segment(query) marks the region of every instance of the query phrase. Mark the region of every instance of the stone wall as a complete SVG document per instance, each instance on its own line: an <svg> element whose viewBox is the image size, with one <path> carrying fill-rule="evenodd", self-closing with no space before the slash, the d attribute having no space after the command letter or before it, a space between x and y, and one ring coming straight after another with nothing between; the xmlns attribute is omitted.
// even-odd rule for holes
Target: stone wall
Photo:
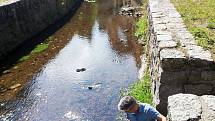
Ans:
<svg viewBox="0 0 215 121"><path fill-rule="evenodd" d="M198 96L191 94L175 94L177 95L170 96L168 99L168 117L167 115L168 121L215 121L215 96L211 95Z"/></svg>
<svg viewBox="0 0 215 121"><path fill-rule="evenodd" d="M83 0L8 0L9 2L4 3L0 3L0 59L9 52L11 51L26 40L30 38L46 28L50 25L54 23L61 18L77 7L77 5Z"/></svg>
<svg viewBox="0 0 215 121"><path fill-rule="evenodd" d="M149 54L150 58L150 72L152 81L152 85L153 101L157 109L164 114L167 114L167 104L168 96L173 95L179 93L190 93L198 95L206 95L210 94L215 95L215 64L210 52L197 45L193 36L187 30L180 15L176 10L169 0L149 0L148 11L148 15L150 26Z"/></svg>

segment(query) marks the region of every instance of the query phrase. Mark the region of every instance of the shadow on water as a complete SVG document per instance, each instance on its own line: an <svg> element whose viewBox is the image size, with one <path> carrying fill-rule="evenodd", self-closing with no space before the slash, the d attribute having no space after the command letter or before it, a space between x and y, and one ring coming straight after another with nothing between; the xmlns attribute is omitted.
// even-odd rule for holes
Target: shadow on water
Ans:
<svg viewBox="0 0 215 121"><path fill-rule="evenodd" d="M139 67L140 67L140 58L141 50L134 36L135 26L135 19L130 16L123 16L117 15L117 11L123 4L121 0L97 0L97 3L90 3L84 2L71 19L61 28L52 35L60 40L69 39L69 43L63 48L55 58L49 61L47 65L44 66L40 73L37 74L28 86L23 91L20 95L18 100L13 102L6 102L4 105L4 113L0 117L3 120L15 120L50 121L113 121L118 120L119 116L117 105L119 98L119 93L121 88L126 88L130 84L137 80ZM80 73L75 70L85 68L86 69Z"/></svg>
<svg viewBox="0 0 215 121"><path fill-rule="evenodd" d="M15 64L16 64L19 59L24 56L29 54L36 46L37 45L45 41L49 36L53 34L69 21L74 14L76 10L77 10L81 3L77 3L77 7L72 10L66 15L61 19L48 27L44 30L40 32L36 35L33 37L27 40L22 44L20 45L6 56L5 55L4 59L0 60L0 76L2 75L3 71L8 69Z"/></svg>

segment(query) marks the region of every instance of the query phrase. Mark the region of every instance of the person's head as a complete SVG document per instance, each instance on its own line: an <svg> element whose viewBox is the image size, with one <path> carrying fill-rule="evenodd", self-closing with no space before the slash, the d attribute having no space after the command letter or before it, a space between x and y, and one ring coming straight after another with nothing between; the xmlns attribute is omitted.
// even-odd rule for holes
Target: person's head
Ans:
<svg viewBox="0 0 215 121"><path fill-rule="evenodd" d="M118 104L118 109L129 113L134 113L138 111L139 107L139 105L135 98L131 96L126 96L122 98Z"/></svg>

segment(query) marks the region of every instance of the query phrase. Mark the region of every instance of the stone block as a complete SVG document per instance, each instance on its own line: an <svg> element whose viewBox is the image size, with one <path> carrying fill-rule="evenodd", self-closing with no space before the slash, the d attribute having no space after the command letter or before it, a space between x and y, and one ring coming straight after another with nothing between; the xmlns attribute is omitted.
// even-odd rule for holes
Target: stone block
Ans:
<svg viewBox="0 0 215 121"><path fill-rule="evenodd" d="M188 93L198 95L200 96L203 95L211 94L213 88L212 85L200 84L196 85L184 85L185 93Z"/></svg>
<svg viewBox="0 0 215 121"><path fill-rule="evenodd" d="M168 116L169 121L200 121L202 111L201 106L201 101L200 101L198 96L191 94L175 94L177 95L169 96L168 99Z"/></svg>
<svg viewBox="0 0 215 121"><path fill-rule="evenodd" d="M197 50L187 50L187 55L188 53L189 58L199 59L209 61L213 61L211 53L207 51Z"/></svg>
<svg viewBox="0 0 215 121"><path fill-rule="evenodd" d="M179 86L181 87L186 83L187 79L186 75L186 71L172 72L166 71L162 72L164 71L158 73L161 73L159 74L160 76L160 82L165 85L172 86L177 87L175 86Z"/></svg>
<svg viewBox="0 0 215 121"><path fill-rule="evenodd" d="M158 89L159 89L159 97L160 101L165 102L167 102L169 96L180 93L183 93L184 92L183 87L180 87L176 85L174 86L164 85L162 83Z"/></svg>
<svg viewBox="0 0 215 121"><path fill-rule="evenodd" d="M180 70L185 70L187 66L187 61L184 53L176 49L170 49L164 48L166 49L162 49L160 52L160 60L161 68L166 71L169 70L169 71Z"/></svg>
<svg viewBox="0 0 215 121"><path fill-rule="evenodd" d="M203 110L202 114L201 118L202 116L202 121L215 121L215 96L211 95L203 95L205 96L201 96L201 99L200 97L202 104L202 110Z"/></svg>
<svg viewBox="0 0 215 121"><path fill-rule="evenodd" d="M156 31L156 35L170 35L172 34L168 31Z"/></svg>
<svg viewBox="0 0 215 121"><path fill-rule="evenodd" d="M161 18L165 16L166 15L161 14L163 13L157 12L155 13L153 13L151 14L152 18Z"/></svg>
<svg viewBox="0 0 215 121"><path fill-rule="evenodd" d="M158 42L163 41L172 41L173 39L171 35L166 35L168 34L164 35L158 35L157 36L156 35L157 39Z"/></svg>
<svg viewBox="0 0 215 121"><path fill-rule="evenodd" d="M204 81L214 81L215 84L215 71L202 71L201 76Z"/></svg>
<svg viewBox="0 0 215 121"><path fill-rule="evenodd" d="M184 53L176 49L163 49L160 53L160 57L162 59L160 60L165 59L168 58L166 59L171 58L178 58L178 59L182 58L186 58Z"/></svg>
<svg viewBox="0 0 215 121"><path fill-rule="evenodd" d="M191 58L188 60L188 64L191 69L200 68L203 70L215 71L215 62L214 61L210 61L198 58Z"/></svg>
<svg viewBox="0 0 215 121"><path fill-rule="evenodd" d="M188 67L187 73L187 77L188 81L186 82L189 84L194 84L198 83L202 81L201 74L202 72L201 68L197 69L199 68L194 69L190 69L190 71Z"/></svg>
<svg viewBox="0 0 215 121"><path fill-rule="evenodd" d="M154 24L153 27L155 32L158 31L162 31L167 30L167 28L166 24Z"/></svg>
<svg viewBox="0 0 215 121"><path fill-rule="evenodd" d="M175 48L177 45L178 44L174 41L162 41L158 42L159 51L160 50L164 48Z"/></svg>

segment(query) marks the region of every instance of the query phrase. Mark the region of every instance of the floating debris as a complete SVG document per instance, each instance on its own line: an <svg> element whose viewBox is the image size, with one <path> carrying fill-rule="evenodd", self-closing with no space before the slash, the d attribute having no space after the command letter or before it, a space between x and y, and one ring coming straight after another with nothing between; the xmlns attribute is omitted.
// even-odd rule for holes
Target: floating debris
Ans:
<svg viewBox="0 0 215 121"><path fill-rule="evenodd" d="M89 91L90 90L94 88L91 86L88 87Z"/></svg>
<svg viewBox="0 0 215 121"><path fill-rule="evenodd" d="M86 71L86 68L82 68L80 69L76 69L76 72L81 72Z"/></svg>
<svg viewBox="0 0 215 121"><path fill-rule="evenodd" d="M89 90L96 89L102 86L100 85L103 83L98 83L88 86L88 88Z"/></svg>
<svg viewBox="0 0 215 121"><path fill-rule="evenodd" d="M11 73L11 71L10 70L6 70L2 73L5 74Z"/></svg>
<svg viewBox="0 0 215 121"><path fill-rule="evenodd" d="M21 84L17 83L19 84L16 84L8 88L12 90L21 86Z"/></svg>
<svg viewBox="0 0 215 121"><path fill-rule="evenodd" d="M95 0L85 0L83 1L93 3L97 1Z"/></svg>
<svg viewBox="0 0 215 121"><path fill-rule="evenodd" d="M74 113L71 111L69 111L69 112L64 115L64 116L70 120L74 120L79 118L79 116L78 116Z"/></svg>
<svg viewBox="0 0 215 121"><path fill-rule="evenodd" d="M128 32L128 29L125 29L124 32Z"/></svg>

